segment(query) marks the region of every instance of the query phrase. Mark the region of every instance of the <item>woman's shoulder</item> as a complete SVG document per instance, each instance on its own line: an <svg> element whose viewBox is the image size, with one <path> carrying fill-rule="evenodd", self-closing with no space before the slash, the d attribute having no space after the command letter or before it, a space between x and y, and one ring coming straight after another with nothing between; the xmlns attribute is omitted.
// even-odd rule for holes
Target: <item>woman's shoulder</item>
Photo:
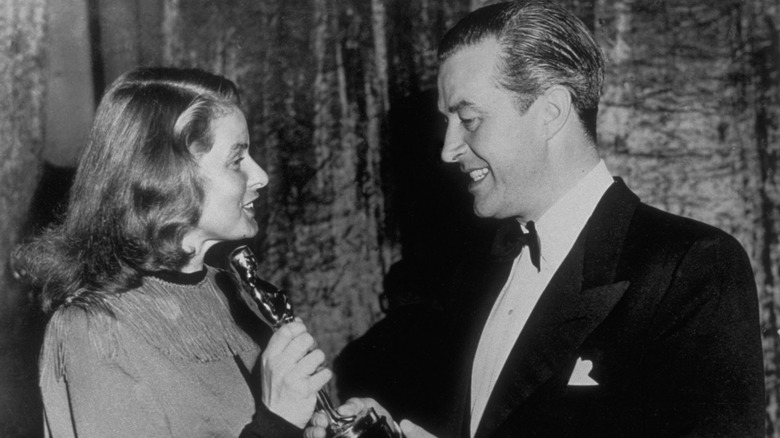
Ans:
<svg viewBox="0 0 780 438"><path fill-rule="evenodd" d="M51 316L47 324L45 338L47 340L57 340L69 343L84 343L98 347L102 347L101 343L95 341L106 340L114 336L117 326L116 317L108 307L87 307L76 305L64 305L57 309Z"/></svg>
<svg viewBox="0 0 780 438"><path fill-rule="evenodd" d="M119 347L117 339L117 323L115 317L108 308L96 306L82 306L69 304L59 307L51 316L47 324L40 359L40 365L42 377L47 373L53 373L57 380L61 379L69 366L73 365L74 359L85 358L92 358L102 361L109 360L117 355Z"/></svg>

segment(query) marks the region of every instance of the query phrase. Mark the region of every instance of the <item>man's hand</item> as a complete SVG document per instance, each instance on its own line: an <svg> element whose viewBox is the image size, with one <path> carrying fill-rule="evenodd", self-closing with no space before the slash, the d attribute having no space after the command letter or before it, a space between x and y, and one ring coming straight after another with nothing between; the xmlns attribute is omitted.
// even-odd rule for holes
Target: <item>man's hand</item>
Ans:
<svg viewBox="0 0 780 438"><path fill-rule="evenodd" d="M325 414L320 411L318 411L313 414L309 423L304 431L304 438L326 438L327 434L327 428L329 424L328 418Z"/></svg>
<svg viewBox="0 0 780 438"><path fill-rule="evenodd" d="M386 410L374 400L370 398L351 398L343 405L337 409L338 413L345 416L357 415L361 414L371 408L373 408L379 416L384 416L392 430L400 437L400 429ZM304 432L305 438L326 438L326 430L329 424L329 420L325 414L321 412L315 412ZM424 434L419 438L426 438ZM429 433L427 437L432 437Z"/></svg>

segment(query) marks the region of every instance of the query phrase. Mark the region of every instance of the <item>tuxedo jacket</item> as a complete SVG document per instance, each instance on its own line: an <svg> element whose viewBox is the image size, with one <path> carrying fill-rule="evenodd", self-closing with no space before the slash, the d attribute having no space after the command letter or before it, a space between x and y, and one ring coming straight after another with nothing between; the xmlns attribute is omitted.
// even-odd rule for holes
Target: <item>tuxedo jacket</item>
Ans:
<svg viewBox="0 0 780 438"><path fill-rule="evenodd" d="M494 388L476 432L476 438L499 437L566 437L763 436L764 383L757 293L750 263L740 244L728 234L710 226L661 211L642 203L618 178L602 198L570 252L545 289L513 347ZM508 276L513 261L500 261L491 256L487 248L477 248L457 276L452 288L455 295L450 321L460 361L445 428L446 436L469 436L471 370L479 336L494 302ZM568 384L577 361L593 365L589 375L595 384L584 386Z"/></svg>

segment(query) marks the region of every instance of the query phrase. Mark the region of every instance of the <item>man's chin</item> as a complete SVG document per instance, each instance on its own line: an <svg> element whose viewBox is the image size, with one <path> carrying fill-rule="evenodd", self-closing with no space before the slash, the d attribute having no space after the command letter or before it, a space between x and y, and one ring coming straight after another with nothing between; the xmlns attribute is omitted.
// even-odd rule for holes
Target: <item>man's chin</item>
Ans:
<svg viewBox="0 0 780 438"><path fill-rule="evenodd" d="M476 216L480 218L491 219L504 219L512 217L516 217L516 215L511 214L506 211L500 208L501 206L486 204L488 203L479 203L475 202L473 206L473 210Z"/></svg>
<svg viewBox="0 0 780 438"><path fill-rule="evenodd" d="M475 215L480 218L491 218L496 217L494 209L490 208L487 206L475 202L473 208Z"/></svg>

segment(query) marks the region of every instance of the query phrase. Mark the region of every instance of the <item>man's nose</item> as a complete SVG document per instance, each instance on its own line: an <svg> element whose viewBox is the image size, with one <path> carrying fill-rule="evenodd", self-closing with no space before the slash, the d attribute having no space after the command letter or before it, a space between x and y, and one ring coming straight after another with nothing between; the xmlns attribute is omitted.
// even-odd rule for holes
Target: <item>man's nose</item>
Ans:
<svg viewBox="0 0 780 438"><path fill-rule="evenodd" d="M467 147L462 135L458 132L458 128L455 124L449 123L445 135L444 144L441 153L441 158L443 162L450 163L457 162L460 157L465 153Z"/></svg>

